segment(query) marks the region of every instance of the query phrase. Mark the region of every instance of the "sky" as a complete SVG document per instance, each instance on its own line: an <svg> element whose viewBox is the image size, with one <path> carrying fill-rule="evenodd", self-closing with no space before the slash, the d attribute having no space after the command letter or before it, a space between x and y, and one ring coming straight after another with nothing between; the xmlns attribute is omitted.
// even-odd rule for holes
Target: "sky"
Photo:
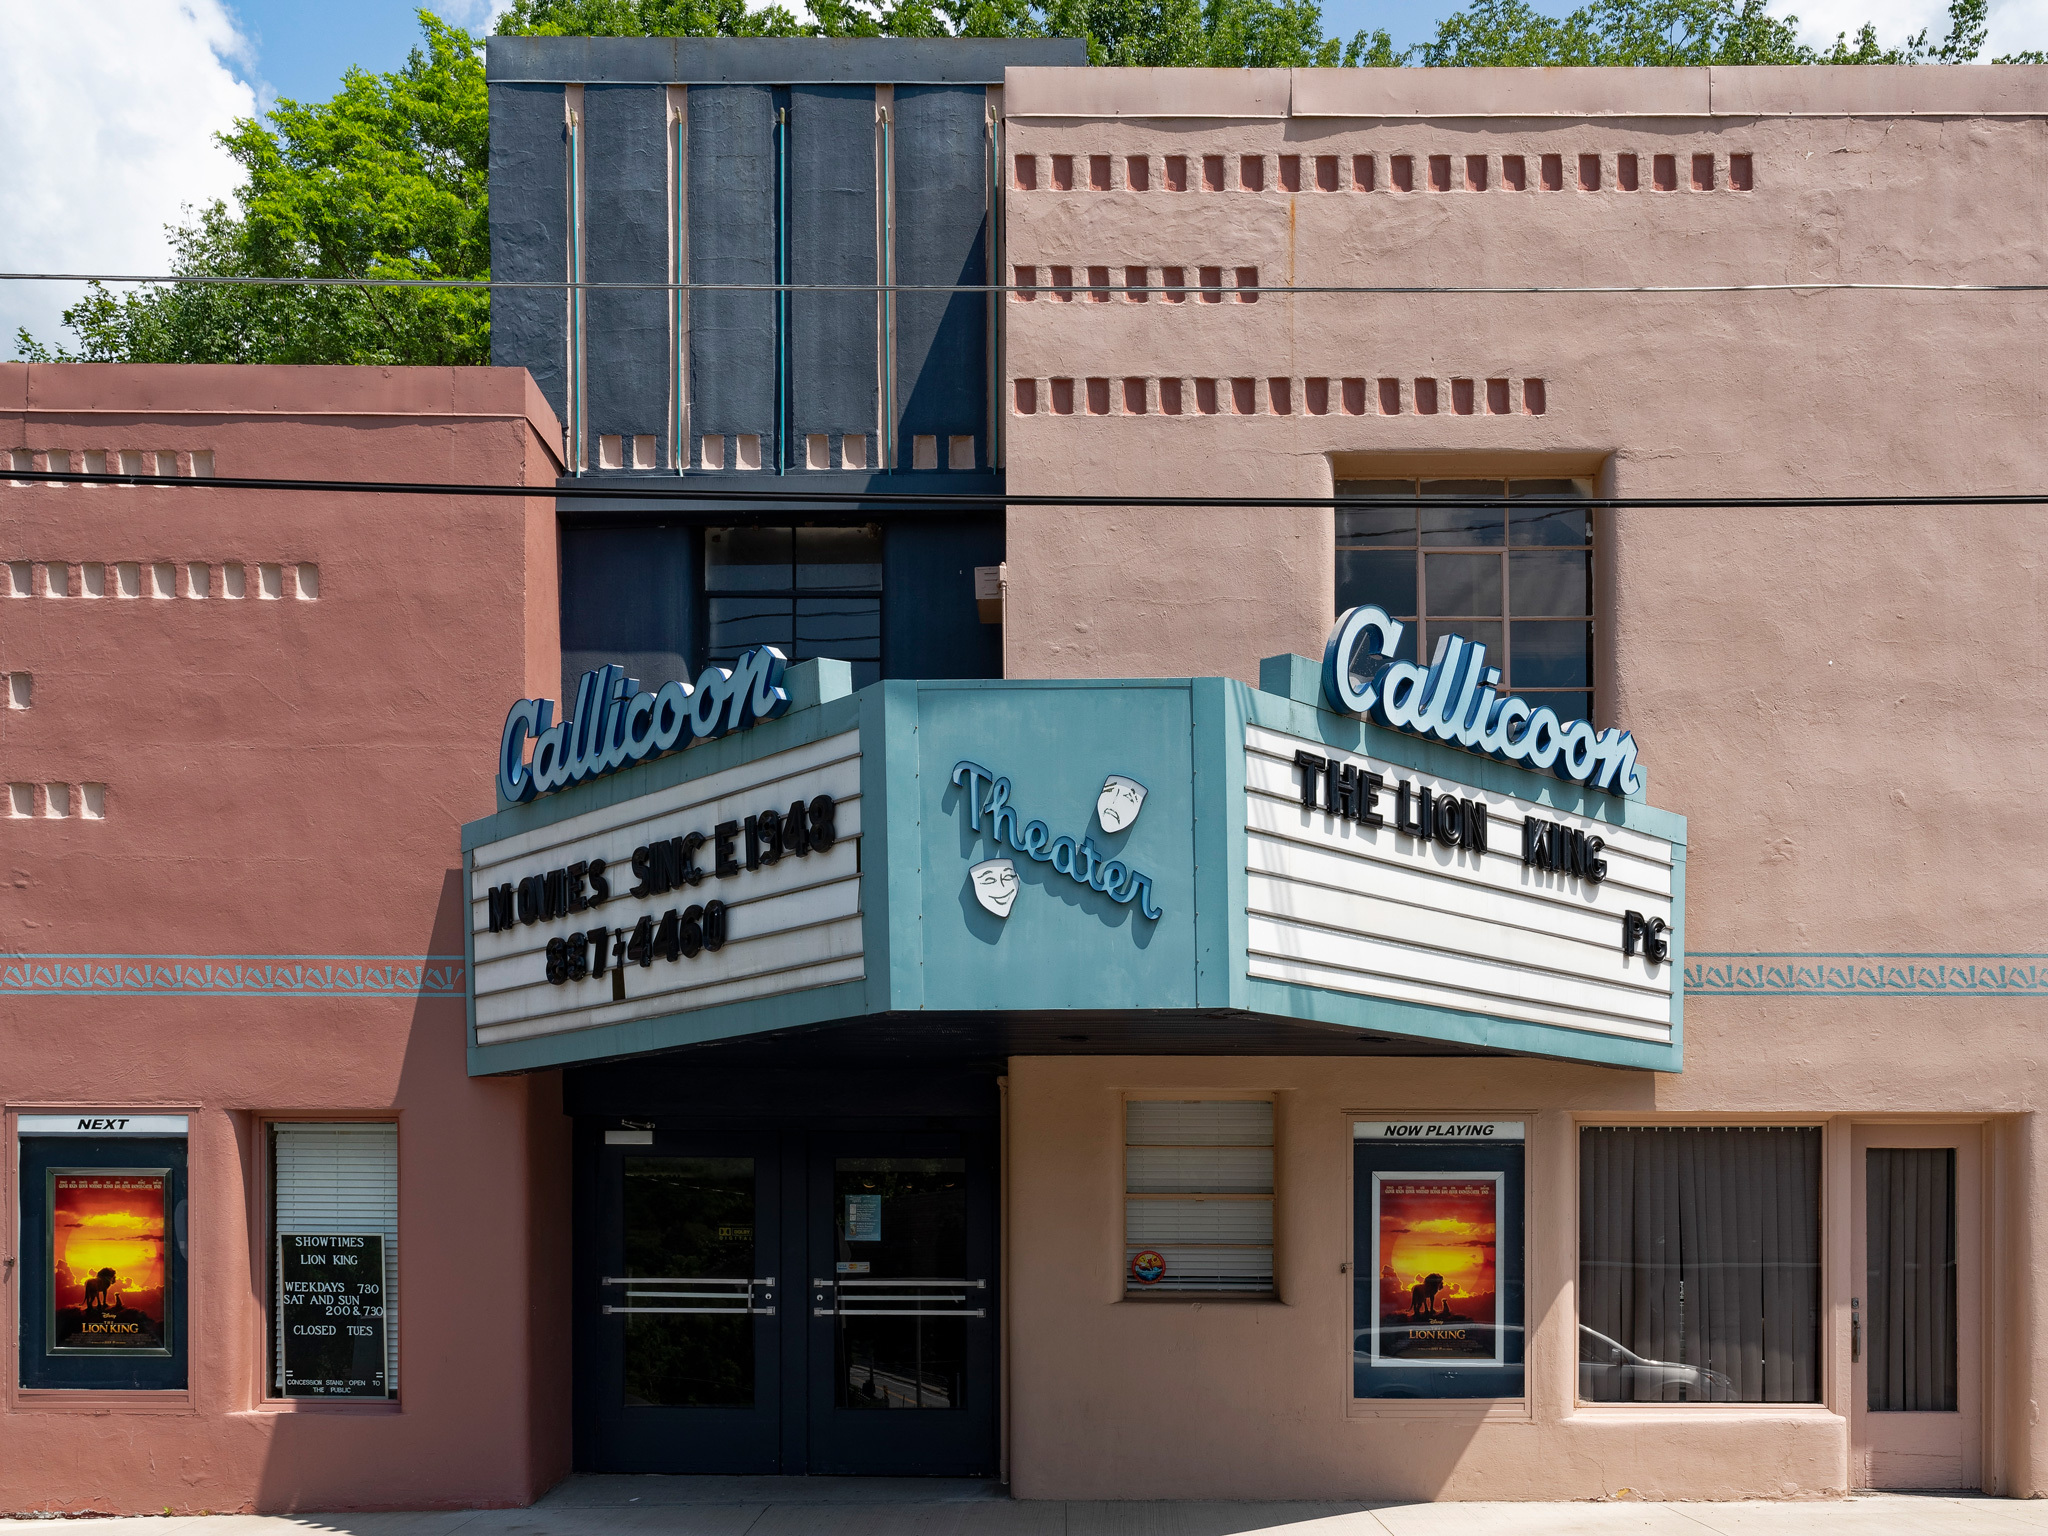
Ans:
<svg viewBox="0 0 2048 1536"><path fill-rule="evenodd" d="M169 263L165 226L181 221L183 209L232 195L239 173L213 137L283 96L309 101L329 98L351 63L379 72L398 68L418 37L414 0L350 0L341 6L302 0L0 0L0 99L9 103L0 131L0 272L162 272ZM1938 39L1946 30L1947 0L1773 0L1772 11L1797 13L1805 40L1819 44L1870 19L1887 45L1925 27ZM1425 39L1455 6L1444 0L1323 0L1326 31L1345 38L1361 29L1386 28L1398 48ZM16 329L25 326L46 344L69 343L58 316L84 292L80 284L0 280L0 358L11 357ZM2048 0L1992 0L1987 56L2048 46ZM473 30L485 31L506 0L432 0L432 9ZM1537 0L1538 8L1561 14L1571 0Z"/></svg>

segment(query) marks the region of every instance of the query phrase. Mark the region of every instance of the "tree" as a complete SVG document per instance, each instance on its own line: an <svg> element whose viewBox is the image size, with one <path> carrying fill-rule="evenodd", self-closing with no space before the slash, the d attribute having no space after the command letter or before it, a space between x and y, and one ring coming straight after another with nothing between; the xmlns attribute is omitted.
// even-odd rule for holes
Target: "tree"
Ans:
<svg viewBox="0 0 2048 1536"><path fill-rule="evenodd" d="M1987 0L1950 0L1950 32L1941 44L1930 47L1926 30L1895 48L1883 49L1869 23L1859 28L1852 43L1845 32L1827 49L1817 50L1797 41L1797 16L1772 16L1763 0L1596 0L1558 19L1541 14L1523 0L1474 0L1439 24L1435 39L1410 51L1413 62L1433 66L1648 66L1968 63L1979 55L1985 39Z"/></svg>
<svg viewBox="0 0 2048 1536"><path fill-rule="evenodd" d="M743 0L516 0L497 25L499 34L571 36L1084 37L1093 65L1165 67L1441 66L1693 66L1719 64L1965 64L1979 57L1987 35L1987 0L1950 0L1948 35L1931 45L1927 30L1885 49L1868 23L1822 50L1798 42L1796 17L1770 15L1765 0L1593 0L1558 18L1537 11L1529 0L1469 0L1422 45L1397 51L1386 31L1359 32L1346 44L1324 34L1320 0L805 0L806 21L780 3L750 11ZM233 208L217 201L170 230L176 276L488 278L488 108L479 40L421 9L422 42L399 72L380 75L352 68L329 103L278 102L262 122L245 118L219 140L248 172ZM29 360L433 364L488 361L488 291L157 283L117 296L98 283L62 317L81 345L74 354L18 332L17 354ZM1999 63L2048 63L2040 52L2001 57Z"/></svg>
<svg viewBox="0 0 2048 1536"><path fill-rule="evenodd" d="M217 201L171 231L174 276L488 278L488 113L478 40L422 10L423 42L395 74L350 69L331 102L308 104L281 99L262 122L244 118L218 140L248 173L232 208ZM118 297L95 283L84 300L64 312L63 323L79 337L80 351L53 350L20 332L17 353L30 360L411 364L481 363L488 360L488 290L152 284Z"/></svg>

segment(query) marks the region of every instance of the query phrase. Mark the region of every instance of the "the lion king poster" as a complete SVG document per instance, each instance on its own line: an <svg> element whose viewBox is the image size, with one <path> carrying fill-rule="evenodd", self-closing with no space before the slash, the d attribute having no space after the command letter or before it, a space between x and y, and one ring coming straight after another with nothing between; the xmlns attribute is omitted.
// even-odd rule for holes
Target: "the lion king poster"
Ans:
<svg viewBox="0 0 2048 1536"><path fill-rule="evenodd" d="M51 1243L51 1323L49 1348L54 1352L163 1352L167 1349L166 1170L58 1169L48 1175Z"/></svg>
<svg viewBox="0 0 2048 1536"><path fill-rule="evenodd" d="M1378 1281L1373 1354L1377 1363L1440 1366L1494 1364L1500 1360L1496 1275L1500 1174L1374 1174L1375 1265Z"/></svg>

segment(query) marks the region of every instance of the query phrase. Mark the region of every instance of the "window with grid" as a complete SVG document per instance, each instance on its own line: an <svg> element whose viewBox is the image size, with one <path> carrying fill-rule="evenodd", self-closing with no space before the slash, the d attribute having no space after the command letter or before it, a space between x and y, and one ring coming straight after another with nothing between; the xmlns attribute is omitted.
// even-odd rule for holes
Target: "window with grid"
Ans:
<svg viewBox="0 0 2048 1536"><path fill-rule="evenodd" d="M1592 719L1593 560L1589 508L1553 503L1590 494L1586 483L1567 479L1339 481L1337 495L1373 498L1371 504L1337 509L1337 612L1373 603L1407 624L1399 652L1403 659L1428 661L1440 634L1453 632L1486 645L1489 661L1503 672L1503 689L1554 709L1561 720ZM1479 505L1446 505L1452 497Z"/></svg>
<svg viewBox="0 0 2048 1536"><path fill-rule="evenodd" d="M1269 1294L1273 1289L1274 1116L1271 1101L1144 1101L1126 1103L1126 1294L1166 1292L1219 1292Z"/></svg>
<svg viewBox="0 0 2048 1536"><path fill-rule="evenodd" d="M730 527L705 530L706 654L708 664L729 666L740 653L759 644L775 645L792 662L827 657L851 662L856 689L879 679L881 666L882 534L877 526L846 527Z"/></svg>

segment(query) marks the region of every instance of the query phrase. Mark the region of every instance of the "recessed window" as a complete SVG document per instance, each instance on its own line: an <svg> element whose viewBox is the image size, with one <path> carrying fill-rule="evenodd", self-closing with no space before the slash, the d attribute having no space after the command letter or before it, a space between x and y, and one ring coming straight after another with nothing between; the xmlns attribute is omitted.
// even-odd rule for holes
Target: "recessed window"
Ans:
<svg viewBox="0 0 2048 1536"><path fill-rule="evenodd" d="M1561 720L1592 719L1593 557L1589 509L1573 504L1590 494L1585 483L1563 479L1339 481L1336 494L1372 498L1367 505L1338 508L1336 611L1374 603L1406 625L1398 651L1403 659L1429 658L1440 635L1454 633L1486 645L1488 663L1502 669L1502 688L1554 709Z"/></svg>
<svg viewBox="0 0 2048 1536"><path fill-rule="evenodd" d="M1271 1101L1144 1101L1126 1103L1126 1294L1197 1293L1270 1294L1273 1290L1274 1115Z"/></svg>
<svg viewBox="0 0 2048 1536"><path fill-rule="evenodd" d="M850 661L856 688L878 680L880 672L882 581L882 533L877 526L845 527L774 527L714 528L705 531L706 653L708 664L729 666L743 651L760 644L774 645L792 662L822 657Z"/></svg>
<svg viewBox="0 0 2048 1536"><path fill-rule="evenodd" d="M1818 1127L1711 1127L1585 1127L1580 1134L1579 1397L1592 1402L1819 1402L1820 1134Z"/></svg>

